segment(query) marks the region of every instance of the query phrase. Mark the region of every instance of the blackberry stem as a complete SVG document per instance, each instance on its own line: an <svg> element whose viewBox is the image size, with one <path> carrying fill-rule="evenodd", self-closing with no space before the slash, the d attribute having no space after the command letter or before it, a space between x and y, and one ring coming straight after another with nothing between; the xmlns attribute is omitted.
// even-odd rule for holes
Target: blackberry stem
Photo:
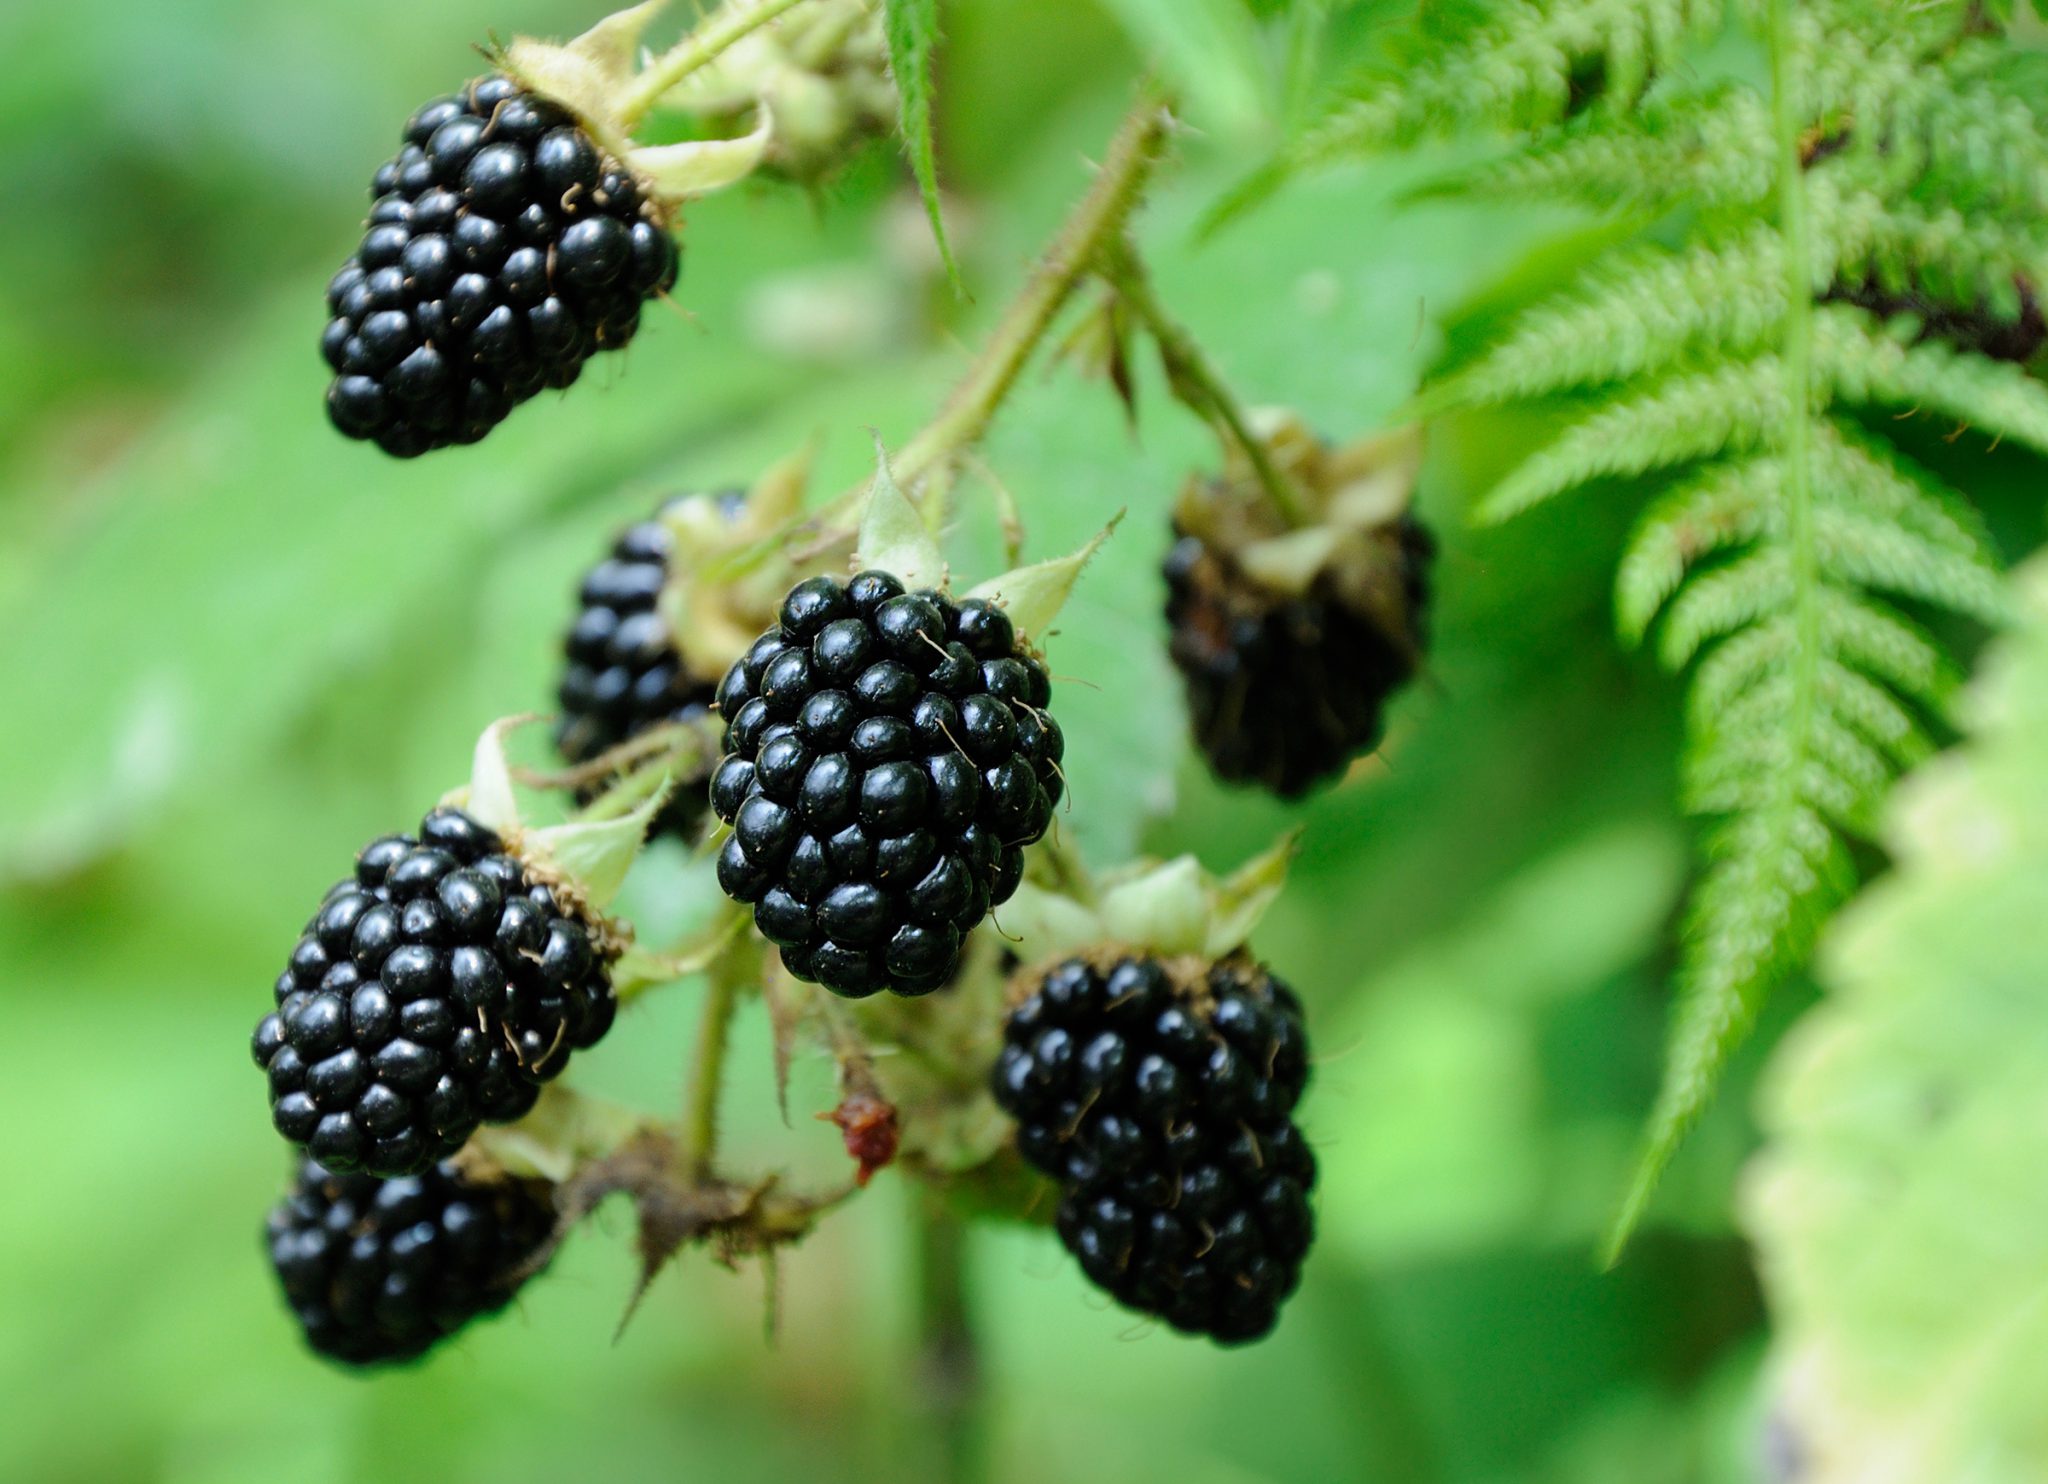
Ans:
<svg viewBox="0 0 2048 1484"><path fill-rule="evenodd" d="M1127 234L1104 248L1100 264L1102 275L1122 301L1143 322L1155 342L1175 396L1237 442L1274 507L1288 526L1295 529L1308 523L1311 515L1298 490L1271 458L1263 442L1252 433L1239 403L1192 335L1168 313L1158 299L1142 261Z"/></svg>
<svg viewBox="0 0 2048 1484"><path fill-rule="evenodd" d="M906 489L978 442L998 409L1061 309L1108 245L1119 240L1163 154L1172 119L1168 98L1148 81L1117 130L1094 180L1044 250L1024 287L1006 310L976 360L948 398L938 415L891 459L893 473Z"/></svg>
<svg viewBox="0 0 2048 1484"><path fill-rule="evenodd" d="M718 1133L717 1119L724 1058L741 978L734 957L725 955L708 968L705 995L688 1086L678 1152L686 1178L692 1186L708 1183L712 1176Z"/></svg>
<svg viewBox="0 0 2048 1484"><path fill-rule="evenodd" d="M985 1397L981 1357L969 1297L967 1250L970 1236L967 1224L941 1195L922 1189L913 1197L918 1202L916 1244L920 1347L918 1362L921 1384L917 1389L939 1456L935 1477L947 1484L977 1484L986 1477Z"/></svg>
<svg viewBox="0 0 2048 1484"><path fill-rule="evenodd" d="M735 12L729 5L644 68L634 79L632 87L620 96L616 106L618 120L629 130L646 115L665 92L690 73L711 62L750 33L794 8L805 0L761 0L753 7Z"/></svg>

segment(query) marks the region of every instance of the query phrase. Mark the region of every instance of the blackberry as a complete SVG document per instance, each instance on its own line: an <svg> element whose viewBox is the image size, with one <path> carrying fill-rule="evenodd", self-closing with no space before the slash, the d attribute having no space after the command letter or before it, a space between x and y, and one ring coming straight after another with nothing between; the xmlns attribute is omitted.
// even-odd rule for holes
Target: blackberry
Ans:
<svg viewBox="0 0 2048 1484"><path fill-rule="evenodd" d="M354 873L328 890L275 984L276 1009L258 1024L251 1043L255 1060L268 1076L272 1119L278 1131L335 1173L416 1174L461 1146L479 1125L521 1118L575 1050L592 1046L610 1026L616 1009L608 965L617 952L605 929L561 890L535 878L494 834L457 810L441 807L424 817L418 835L381 836L359 853Z"/></svg>
<svg viewBox="0 0 2048 1484"><path fill-rule="evenodd" d="M1379 742L1386 699L1411 677L1424 634L1434 543L1423 525L1404 512L1395 534L1398 593L1392 606L1371 602L1336 568L1325 569L1301 596L1274 591L1250 575L1228 550L1175 523L1176 539L1164 563L1171 658L1184 679L1194 739L1218 777L1230 782L1261 784L1282 798L1297 798ZM1390 634L1384 609L1396 605L1406 619L1406 635Z"/></svg>
<svg viewBox="0 0 2048 1484"><path fill-rule="evenodd" d="M977 598L957 602L936 591L907 592L896 577L868 570L843 583L824 576L803 581L789 593L774 626L729 671L720 689L727 755L711 781L711 806L733 829L717 860L718 878L728 896L753 905L755 923L793 974L854 998L888 987L905 994L929 993L945 984L958 964L963 936L1014 892L1022 873L1022 848L1043 836L1062 790L1063 735L1047 711L1051 685L1042 665L1021 648L1003 610Z"/></svg>
<svg viewBox="0 0 2048 1484"><path fill-rule="evenodd" d="M588 762L658 724L706 717L716 696L717 681L697 674L680 653L659 600L669 573L675 538L661 514L691 496L678 496L666 501L653 517L621 531L608 556L585 575L580 588L580 609L564 640L565 666L556 692L561 714L554 733L557 750L570 765ZM685 837L692 834L705 809L701 792L679 789L651 828ZM728 518L738 511L743 495L733 491L715 497ZM583 790L578 801L588 802L592 791Z"/></svg>
<svg viewBox="0 0 2048 1484"><path fill-rule="evenodd" d="M1019 1152L1061 1184L1056 1229L1091 1281L1127 1307L1161 1317L1176 1328L1235 1344L1262 1337L1275 1325L1279 1305L1294 1291L1313 1233L1314 1158L1291 1115L1308 1077L1307 1045L1299 1003L1287 987L1240 953L1220 961L1135 955L1067 959L1040 976L1009 1016L993 1078L995 1100L1018 1121Z"/></svg>
<svg viewBox="0 0 2048 1484"><path fill-rule="evenodd" d="M364 1366L415 1358L474 1319L503 1309L548 1241L556 1225L550 1187L541 1182L471 1180L446 1161L411 1176L389 1179L335 1172L302 1158L293 1187L267 1217L265 1236L269 1257L290 1307L313 1351L349 1365Z"/></svg>
<svg viewBox="0 0 2048 1484"><path fill-rule="evenodd" d="M370 210L362 243L329 284L322 352L336 374L327 391L328 414L339 431L402 457L481 439L518 404L544 388L572 385L590 355L627 344L637 329L642 301L673 286L678 252L660 213L632 175L563 110L497 74L420 107L406 126L403 148L372 177Z"/></svg>

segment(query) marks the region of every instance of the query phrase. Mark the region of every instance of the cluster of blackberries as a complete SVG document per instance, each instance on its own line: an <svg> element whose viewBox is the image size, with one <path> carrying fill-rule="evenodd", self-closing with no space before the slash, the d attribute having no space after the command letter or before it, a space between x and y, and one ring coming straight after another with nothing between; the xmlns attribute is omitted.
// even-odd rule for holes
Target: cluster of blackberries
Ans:
<svg viewBox="0 0 2048 1484"><path fill-rule="evenodd" d="M786 598L778 622L725 677L718 700L728 723L725 758L711 782L711 806L733 829L717 860L718 880L730 897L753 905L755 922L793 974L844 995L929 992L945 984L957 966L963 936L1014 892L1022 873L1022 848L1043 836L1062 791L1060 730L1047 711L1051 686L1043 666L1020 648L1009 617L990 603L906 590L894 576L869 570L844 583L823 576L800 583Z"/></svg>
<svg viewBox="0 0 2048 1484"><path fill-rule="evenodd" d="M590 355L625 345L636 331L643 300L672 286L679 265L676 245L634 178L562 110L496 74L422 107L407 124L403 149L375 173L367 228L360 246L330 283L323 353L336 374L326 398L335 427L401 457L480 439L519 403L546 387L570 386Z"/></svg>
<svg viewBox="0 0 2048 1484"><path fill-rule="evenodd" d="M687 495L665 502L653 518L629 526L616 538L610 555L588 572L581 583L579 610L564 640L566 664L556 692L560 710L555 736L557 750L571 765L589 761L658 724L706 717L718 686L688 668L658 602L668 576L674 538L661 514ZM685 837L693 831L706 806L701 790L678 790L652 828ZM738 508L740 494L719 496L729 514ZM591 795L586 789L577 796L585 803Z"/></svg>
<svg viewBox="0 0 2048 1484"><path fill-rule="evenodd" d="M1398 530L1399 590L1408 620L1406 636L1389 634L1384 619L1348 598L1327 573L1303 596L1275 593L1245 572L1230 553L1180 529L1164 563L1171 658L1183 676L1195 741L1220 779L1262 785L1283 798L1296 798L1379 742L1386 700L1411 677L1424 634L1434 540L1413 516L1403 515Z"/></svg>
<svg viewBox="0 0 2048 1484"><path fill-rule="evenodd" d="M276 1008L255 1029L252 1053L269 1080L272 1119L278 1131L336 1173L417 1174L460 1146L480 1124L523 1117L574 1050L592 1046L609 1028L616 1009L608 968L613 951L601 927L505 851L498 837L458 810L441 807L424 817L418 835L382 836L359 853L354 873L328 890L275 985Z"/></svg>
<svg viewBox="0 0 2048 1484"><path fill-rule="evenodd" d="M288 1304L315 1352L354 1366L412 1359L477 1317L498 1311L508 1302L551 1237L556 1222L549 1187L540 1182L470 1180L447 1161L408 1177L389 1179L334 1172L302 1159L293 1187L266 1219L266 1246Z"/></svg>
<svg viewBox="0 0 2048 1484"><path fill-rule="evenodd" d="M1089 1278L1123 1305L1226 1343L1250 1342L1272 1330L1280 1304L1294 1291L1313 1233L1314 1159L1292 1116L1309 1071L1300 1005L1289 989L1242 955L1214 963L1131 956L1103 961L1068 959L1046 972L1008 1018L992 1084L997 1102L1017 1120L1020 1153L1061 1184L1056 1229Z"/></svg>

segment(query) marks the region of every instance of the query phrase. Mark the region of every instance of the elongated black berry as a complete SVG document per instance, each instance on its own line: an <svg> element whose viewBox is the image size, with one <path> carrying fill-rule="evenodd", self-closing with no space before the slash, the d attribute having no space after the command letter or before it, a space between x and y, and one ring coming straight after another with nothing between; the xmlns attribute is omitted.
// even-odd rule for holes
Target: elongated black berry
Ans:
<svg viewBox="0 0 2048 1484"><path fill-rule="evenodd" d="M1403 515L1399 525L1396 579L1387 594L1406 621L1406 636L1390 633L1385 612L1376 612L1334 572L1325 571L1305 595L1275 593L1244 571L1232 554L1176 526L1176 539L1164 564L1171 658L1183 676L1194 739L1218 777L1230 782L1260 784L1283 798L1296 798L1376 745L1382 733L1384 703L1413 673L1417 651L1425 639L1433 540L1413 516Z"/></svg>
<svg viewBox="0 0 2048 1484"><path fill-rule="evenodd" d="M313 1351L357 1367L412 1359L477 1318L504 1308L556 1225L549 1186L539 1181L472 1181L447 1161L410 1176L384 1180L366 1174L337 1174L310 1160L301 1160L293 1187L267 1217L267 1251L289 1306Z"/></svg>
<svg viewBox="0 0 2048 1484"><path fill-rule="evenodd" d="M631 525L618 535L608 556L584 575L579 594L580 608L564 640L565 664L556 692L561 714L554 735L559 753L571 765L587 762L657 725L706 717L716 697L718 678L698 675L679 651L668 618L658 602L670 570L675 537L661 514L680 501L704 497L678 496L664 502L653 518ZM674 794L651 828L684 837L693 833L705 810L702 789L681 789ZM715 497L728 517L738 511L741 495L733 492ZM587 802L593 791L584 788L577 797Z"/></svg>
<svg viewBox="0 0 2048 1484"><path fill-rule="evenodd" d="M384 836L363 848L353 874L332 887L305 928L275 989L276 1009L257 1026L251 1047L268 1080L272 1120L279 1132L334 1172L398 1176L420 1172L461 1146L481 1123L514 1121L532 1108L541 1085L559 1073L572 1051L595 1044L616 1014L608 964L615 953L602 926L529 871L491 832L457 810L441 808L425 816L418 835Z"/></svg>
<svg viewBox="0 0 2048 1484"><path fill-rule="evenodd" d="M1020 1153L1061 1184L1056 1229L1091 1281L1129 1308L1159 1316L1178 1329L1237 1344L1264 1336L1295 1287L1313 1234L1314 1159L1292 1116L1308 1075L1307 1044L1298 1001L1287 987L1241 954L1219 962L1134 956L1062 961L1033 982L1008 1018L992 1084L997 1102L1017 1120Z"/></svg>
<svg viewBox="0 0 2048 1484"><path fill-rule="evenodd" d="M401 152L375 172L364 238L329 284L322 350L335 375L326 395L330 418L340 431L403 457L482 438L517 405L545 387L568 387L592 354L626 345L638 327L642 301L673 286L678 252L659 211L628 172L567 114L499 74L422 106L407 124Z"/></svg>
<svg viewBox="0 0 2048 1484"><path fill-rule="evenodd" d="M939 592L909 592L890 574L864 571L845 584L823 576L800 583L785 599L780 620L725 677L718 701L727 720L726 756L711 784L712 807L733 829L717 860L720 884L729 895L754 907L755 921L792 973L846 996L930 992L947 982L958 963L962 937L1014 892L1022 872L1022 848L1043 836L1062 791L1063 738L1048 711L1051 684L1041 664L1022 649L1004 612L980 600L957 602Z"/></svg>

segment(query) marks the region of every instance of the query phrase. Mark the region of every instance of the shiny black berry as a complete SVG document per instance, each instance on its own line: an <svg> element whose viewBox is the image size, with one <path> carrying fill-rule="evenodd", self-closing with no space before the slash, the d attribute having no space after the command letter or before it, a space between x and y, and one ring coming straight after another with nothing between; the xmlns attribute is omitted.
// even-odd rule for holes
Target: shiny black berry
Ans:
<svg viewBox="0 0 2048 1484"><path fill-rule="evenodd" d="M1231 554L1179 529L1164 565L1171 658L1183 677L1194 739L1219 779L1263 786L1283 798L1297 798L1379 743L1385 702L1413 674L1416 655L1425 638L1433 540L1412 515L1399 523L1393 601L1407 633L1390 634L1386 615L1370 611L1332 572L1320 576L1305 595L1274 593L1243 570Z"/></svg>
<svg viewBox="0 0 2048 1484"><path fill-rule="evenodd" d="M276 1009L258 1024L251 1043L254 1059L268 1079L272 1121L281 1134L335 1172L399 1176L423 1171L462 1145L479 1125L522 1117L575 1050L593 1045L610 1026L616 1007L608 970L613 951L601 926L530 874L490 831L457 810L442 808L423 819L418 836L383 836L360 852L354 873L331 888L304 930L274 988Z"/></svg>
<svg viewBox="0 0 2048 1484"><path fill-rule="evenodd" d="M335 375L326 393L329 416L339 430L402 457L481 439L518 404L546 387L568 387L592 354L626 345L637 329L642 301L674 285L678 253L656 207L568 114L495 75L420 108L408 123L401 151L372 177L372 203L362 243L330 282L322 352Z"/></svg>
<svg viewBox="0 0 2048 1484"><path fill-rule="evenodd" d="M539 1181L472 1181L446 1161L412 1176L384 1179L365 1174L337 1174L303 1158L292 1188L266 1219L266 1248L288 1304L312 1350L347 1365L366 1366L415 1358L476 1318L496 1312L508 1302L549 1240L555 1224L550 1187Z"/></svg>
<svg viewBox="0 0 2048 1484"><path fill-rule="evenodd" d="M1062 735L1048 712L1050 683L1039 662L1019 647L1009 619L988 603L905 589L888 573L863 572L846 583L822 576L800 583L785 599L778 622L727 675L719 692L728 753L711 782L712 807L732 829L718 856L718 879L729 896L753 905L756 925L778 947L790 972L846 996L929 993L952 978L964 936L1016 890L1025 847L1043 836L1062 791Z"/></svg>
<svg viewBox="0 0 2048 1484"><path fill-rule="evenodd" d="M1218 962L1138 956L1063 961L1028 983L1008 1018L992 1084L997 1102L1017 1120L1019 1152L1061 1185L1056 1228L1090 1280L1128 1308L1159 1316L1178 1329L1235 1344L1257 1339L1272 1330L1313 1238L1314 1159L1292 1116L1308 1076L1307 1045L1299 1003L1287 987L1241 954Z"/></svg>
<svg viewBox="0 0 2048 1484"><path fill-rule="evenodd" d="M564 639L565 664L557 688L559 718L554 735L558 751L569 764L586 763L655 726L707 717L716 695L717 679L695 673L681 653L658 601L669 574L674 537L662 513L691 495L667 500L654 516L619 533L608 556L585 574L580 587L578 612ZM652 829L688 838L702 819L705 801L700 789L677 790ZM734 491L715 497L728 517L738 512L742 495ZM594 790L582 789L577 797L587 803Z"/></svg>

